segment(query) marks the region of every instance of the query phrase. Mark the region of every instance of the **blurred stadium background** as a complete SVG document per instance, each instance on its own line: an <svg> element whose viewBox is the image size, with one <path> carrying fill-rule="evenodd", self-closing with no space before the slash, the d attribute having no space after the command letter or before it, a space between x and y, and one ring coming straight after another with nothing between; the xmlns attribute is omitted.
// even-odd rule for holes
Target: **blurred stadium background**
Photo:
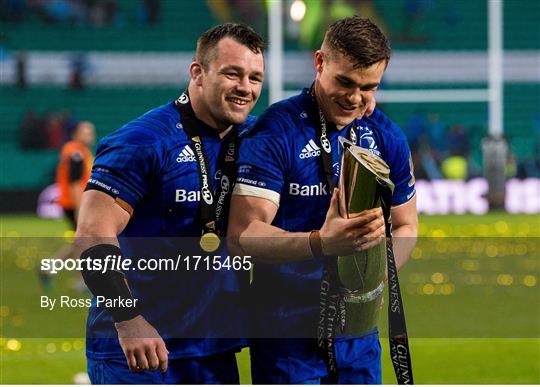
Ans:
<svg viewBox="0 0 540 387"><path fill-rule="evenodd" d="M413 151L417 179L421 242L401 275L413 338L412 351L418 383L540 383L540 308L539 304L540 170L540 3L536 0L281 0L0 0L0 110L1 166L0 195L2 271L0 306L0 383L69 383L85 381L79 373L84 371L84 341L80 338L40 338L35 319L26 317L18 301L40 296L32 254L24 250L13 251L4 241L8 238L35 236L70 237L55 203L54 176L59 150L70 128L81 119L96 123L98 139L155 106L177 97L187 83L187 71L199 34L217 23L231 20L247 22L269 39L266 86L254 113L261 113L271 101L309 86L313 76L311 57L328 23L356 13L374 20L389 35L394 53L378 96L379 106L404 129ZM240 354L243 382L249 382L248 352ZM385 352L384 382L395 383ZM70 277L60 279L57 292L69 291ZM34 329L34 335L17 335L18 327ZM84 324L83 316L77 315L64 323ZM476 325L487 330L466 329ZM45 314L38 321L47 323Z"/></svg>

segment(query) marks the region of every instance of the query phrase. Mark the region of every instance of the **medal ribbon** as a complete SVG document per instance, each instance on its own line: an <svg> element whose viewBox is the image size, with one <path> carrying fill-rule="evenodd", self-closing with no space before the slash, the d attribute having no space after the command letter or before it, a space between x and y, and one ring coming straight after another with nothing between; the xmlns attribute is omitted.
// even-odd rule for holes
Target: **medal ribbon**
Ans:
<svg viewBox="0 0 540 387"><path fill-rule="evenodd" d="M175 101L175 105L180 114L183 127L185 132L190 139L194 151L199 173L200 191L201 198L200 203L200 215L202 226L202 237L208 234L221 235L225 234L226 226L225 221L228 215L231 193L232 195L232 185L235 179L235 167L238 150L238 144L236 132L231 134L228 141L225 145L225 151L220 164L222 173L219 185L214 193L211 186L210 171L208 163L208 158L202 141L200 137L197 133L197 126L200 125L191 105L187 91L186 91Z"/></svg>

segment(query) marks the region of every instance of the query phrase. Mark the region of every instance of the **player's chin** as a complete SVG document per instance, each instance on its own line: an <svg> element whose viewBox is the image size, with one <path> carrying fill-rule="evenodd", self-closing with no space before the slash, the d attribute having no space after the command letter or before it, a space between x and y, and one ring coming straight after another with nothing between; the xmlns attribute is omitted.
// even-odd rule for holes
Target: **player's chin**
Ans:
<svg viewBox="0 0 540 387"><path fill-rule="evenodd" d="M345 109L338 105L337 105L334 111L335 123L340 125L344 125L349 123L360 115L360 117L362 113L360 109L356 108L357 109Z"/></svg>
<svg viewBox="0 0 540 387"><path fill-rule="evenodd" d="M245 111L229 111L227 115L227 119L231 124L236 125L240 124L246 121L249 111L247 108Z"/></svg>
<svg viewBox="0 0 540 387"><path fill-rule="evenodd" d="M349 114L337 114L334 121L337 126L346 126L352 122L357 116L353 113Z"/></svg>

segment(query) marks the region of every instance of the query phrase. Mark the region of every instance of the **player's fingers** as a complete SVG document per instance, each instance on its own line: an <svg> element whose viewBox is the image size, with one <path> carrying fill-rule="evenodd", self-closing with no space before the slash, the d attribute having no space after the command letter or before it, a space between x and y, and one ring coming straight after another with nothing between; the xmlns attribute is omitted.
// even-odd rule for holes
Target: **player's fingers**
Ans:
<svg viewBox="0 0 540 387"><path fill-rule="evenodd" d="M379 243L384 239L385 235L385 226L383 222L379 227L378 227L367 235L367 239L368 243L373 241L374 245Z"/></svg>
<svg viewBox="0 0 540 387"><path fill-rule="evenodd" d="M139 349L135 351L135 357L137 362L136 369L138 371L148 370L150 368L149 367L145 352L141 349Z"/></svg>
<svg viewBox="0 0 540 387"><path fill-rule="evenodd" d="M362 227L379 218L384 222L384 220L382 217L382 209L378 208L367 210L360 213L354 217L350 217L348 220L349 224L348 223L348 228L357 228Z"/></svg>
<svg viewBox="0 0 540 387"><path fill-rule="evenodd" d="M361 240L363 241L359 241L356 248L356 251L360 252L362 251L366 251L378 244L373 242L375 241L371 241Z"/></svg>
<svg viewBox="0 0 540 387"><path fill-rule="evenodd" d="M359 247L357 245L357 251L364 251L374 247L379 244L384 240L385 234L385 229L384 224L382 227L360 239Z"/></svg>
<svg viewBox="0 0 540 387"><path fill-rule="evenodd" d="M368 104L364 115L367 116L371 116L373 113L375 109L376 105L376 100L374 96L369 102L369 104Z"/></svg>
<svg viewBox="0 0 540 387"><path fill-rule="evenodd" d="M158 357L156 353L156 347L148 347L145 353L148 363L149 370L153 371L158 369L159 365L159 361Z"/></svg>
<svg viewBox="0 0 540 387"><path fill-rule="evenodd" d="M133 353L131 352L125 354L128 366L128 367L130 370L131 371L137 371L137 361Z"/></svg>
<svg viewBox="0 0 540 387"><path fill-rule="evenodd" d="M378 213L380 212L382 215L382 210L380 207L376 207L376 208L367 209L360 212L353 212L349 213L349 219L360 217L361 217L367 214Z"/></svg>
<svg viewBox="0 0 540 387"><path fill-rule="evenodd" d="M164 343L157 345L156 352L158 357L159 363L159 367L160 371L164 373L167 370L168 366L168 352L166 348Z"/></svg>
<svg viewBox="0 0 540 387"><path fill-rule="evenodd" d="M378 237L384 234L385 229L384 227L385 225L383 217L378 217L365 224L358 228L354 229L353 234L355 238L359 238Z"/></svg>
<svg viewBox="0 0 540 387"><path fill-rule="evenodd" d="M377 235L380 241L384 240L386 236L386 226L384 222L383 223L379 229L378 230L378 235Z"/></svg>
<svg viewBox="0 0 540 387"><path fill-rule="evenodd" d="M379 241L372 240L370 241L365 243L361 245L361 251L366 251L374 247L379 244Z"/></svg>

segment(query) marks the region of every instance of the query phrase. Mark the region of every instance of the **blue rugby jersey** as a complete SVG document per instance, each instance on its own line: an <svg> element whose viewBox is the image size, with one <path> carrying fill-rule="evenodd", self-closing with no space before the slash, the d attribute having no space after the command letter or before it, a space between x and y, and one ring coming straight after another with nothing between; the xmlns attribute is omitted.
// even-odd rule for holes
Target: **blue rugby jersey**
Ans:
<svg viewBox="0 0 540 387"><path fill-rule="evenodd" d="M154 109L120 128L99 142L94 165L87 189L97 189L124 200L134 209L134 214L119 238L124 257L175 257L180 253L185 253L171 243L171 237L201 237L200 207L200 177L191 141L184 131L174 101ZM175 271L141 271L131 270L125 272L134 297L139 299L141 314L155 327L165 340L171 358L198 357L240 347L245 343L241 340L242 328L239 324L245 320L239 296L238 274L231 270L210 270L186 271L183 267ZM94 299L87 322L87 356L96 359L123 357L112 320L104 308L97 308ZM198 120L197 132L201 137L208 159L212 189L217 187L221 174L220 167L227 138L235 132L242 136L256 119L250 116L244 123L232 129L222 141L217 131ZM222 319L224 315L228 316L227 322Z"/></svg>
<svg viewBox="0 0 540 387"><path fill-rule="evenodd" d="M287 231L298 232L320 229L324 222L331 196L322 165L320 146L316 128L320 125L318 109L309 92L306 88L301 94L272 105L259 118L251 131L242 141L239 154L237 182L234 193L265 198L278 204L279 208L272 224ZM323 260L314 260L275 265L256 265L253 277L252 290L253 296L257 301L255 305L260 334L267 337L278 336L286 337L297 332L305 337L316 337L315 330L319 310L318 303ZM390 167L390 179L396 185L391 204L400 205L411 199L415 192L413 173L411 169L410 152L406 139L400 128L377 108L372 115L355 121L357 128L357 143L383 158ZM347 136L350 126L340 131L333 124L328 122L336 184L339 174L340 148L338 144L338 136Z"/></svg>

